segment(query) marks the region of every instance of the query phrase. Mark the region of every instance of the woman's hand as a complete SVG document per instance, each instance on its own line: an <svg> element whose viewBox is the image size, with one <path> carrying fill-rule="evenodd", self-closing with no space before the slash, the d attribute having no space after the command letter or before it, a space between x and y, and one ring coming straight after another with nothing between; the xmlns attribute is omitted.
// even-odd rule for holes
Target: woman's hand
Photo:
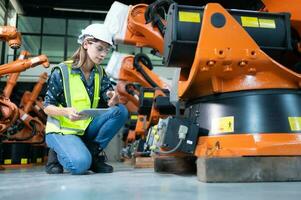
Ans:
<svg viewBox="0 0 301 200"><path fill-rule="evenodd" d="M65 117L66 116L67 117L72 121L76 121L81 119L82 117L83 116L79 115L76 109L72 107L66 107L68 108L64 108L66 113Z"/></svg>
<svg viewBox="0 0 301 200"><path fill-rule="evenodd" d="M115 91L107 91L106 95L110 98L108 102L108 106L110 106L110 107L115 105L119 103L119 96L117 92Z"/></svg>

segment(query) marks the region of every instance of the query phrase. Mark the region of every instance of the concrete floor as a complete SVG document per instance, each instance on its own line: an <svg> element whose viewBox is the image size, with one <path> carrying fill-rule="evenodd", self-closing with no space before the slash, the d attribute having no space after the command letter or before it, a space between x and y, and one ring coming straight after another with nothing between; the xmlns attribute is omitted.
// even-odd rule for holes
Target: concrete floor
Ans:
<svg viewBox="0 0 301 200"><path fill-rule="evenodd" d="M212 183L202 183L198 181L196 176L183 176L168 174L160 174L153 172L153 169L133 169L132 167L118 163L114 163L115 172L111 174L92 174L77 176L73 176L67 173L59 175L49 175L45 173L43 167L37 167L29 169L13 170L8 170L0 171L0 200L61 200L94 200L107 199L111 200L118 199L127 200L125 199L136 200L155 200L159 199L170 200L174 200L178 199L189 200L195 199L202 200L239 200L276 200L280 199L299 200L301 196L301 182L260 183L224 183L220 184Z"/></svg>

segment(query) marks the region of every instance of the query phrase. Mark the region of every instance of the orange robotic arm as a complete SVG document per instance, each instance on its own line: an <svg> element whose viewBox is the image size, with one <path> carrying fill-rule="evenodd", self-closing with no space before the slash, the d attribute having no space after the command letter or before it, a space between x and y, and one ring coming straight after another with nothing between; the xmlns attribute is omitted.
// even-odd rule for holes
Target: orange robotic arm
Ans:
<svg viewBox="0 0 301 200"><path fill-rule="evenodd" d="M117 67L115 66L108 71L119 71L117 79L119 80L117 86L117 90L120 95L120 99L121 103L126 104L130 101L130 111L137 111L138 108L133 107L138 107L139 103L138 95L139 97L139 91L135 88L135 83L139 84L139 86L146 87L155 87L164 88L165 84L152 70L151 72L152 67L152 63L147 56L143 54L139 54L135 56L127 56L120 58L117 55L116 57L119 63L113 65L118 65ZM130 94L128 90L133 90L130 92L135 94ZM107 72L111 74L115 72ZM110 58L113 59L114 55ZM108 68L112 68L111 66Z"/></svg>
<svg viewBox="0 0 301 200"><path fill-rule="evenodd" d="M163 38L166 22L156 11L157 8L168 5L173 1L165 0L164 1L156 2L149 6L145 4L140 4L133 6L127 6L117 2L113 4L107 16L105 21L113 30L112 32L116 34L114 39L116 43L121 43L133 45L140 47L150 47L152 48L161 54L163 54L163 45L164 43ZM139 56L133 57L135 56L129 56L123 59L118 79L117 90L120 96L121 103L125 104L130 112L138 112L139 100L137 97L139 95L139 91L135 91L136 95L130 94L128 93L127 88L131 83L137 83L144 87L148 87L155 88L153 87L163 88L166 84L160 80L160 78L149 69L145 62L137 61ZM152 116L147 116L139 115L138 119L146 119L144 120L138 120L135 132L136 134L143 135L153 120L159 117L151 117L157 115L155 111L152 111Z"/></svg>
<svg viewBox="0 0 301 200"><path fill-rule="evenodd" d="M10 74L7 80L7 83L3 91L3 95L8 98L10 97L14 87L16 85L18 78L20 74L20 72L16 72L18 73L14 73ZM22 50L18 58L18 60L23 60L29 56L31 54L28 51Z"/></svg>
<svg viewBox="0 0 301 200"><path fill-rule="evenodd" d="M47 115L43 112L43 107L40 102L39 103L38 97L46 81L48 76L46 72L45 72L41 74L39 79L38 81L31 92L27 91L23 94L21 101L20 108L21 106L24 111L24 112L28 113L33 110L39 117L40 120L44 122L45 121L46 122Z"/></svg>
<svg viewBox="0 0 301 200"><path fill-rule="evenodd" d="M114 2L106 17L105 22L112 30L111 30L115 35L114 39L116 43L121 43L133 45L139 47L151 47L163 55L163 43L164 45L163 37L166 23L164 19L158 14L157 9L161 8L172 3L172 1L168 0L165 0L156 2L150 5L142 4L138 4L133 6L129 6L122 4L118 2Z"/></svg>
<svg viewBox="0 0 301 200"><path fill-rule="evenodd" d="M137 112L139 105L139 100L138 96L140 91L137 91L137 88L133 88L134 95L129 93L126 87L135 83L139 84L141 87L150 88L158 88L153 92L147 92L152 95L148 97L152 101L159 96L165 96L161 89L166 85L152 70L151 72L152 66L150 59L144 54L138 54L135 56L129 56L123 59L119 74L119 81L117 85L117 90L120 96L121 103L126 104L130 112ZM160 116L163 117L159 112L154 106L153 103L152 107L147 115L141 114L138 117L136 127L134 132L129 135L132 139L136 135L144 136L144 135L151 124L156 124ZM128 105L132 105L129 109Z"/></svg>
<svg viewBox="0 0 301 200"><path fill-rule="evenodd" d="M121 67L119 73L119 80L117 86L117 90L120 96L121 103L127 104L130 101L131 108L128 110L135 112L137 112L139 104L139 92L136 88L132 88L135 94L130 94L127 87L133 84L131 83L137 83L141 86L150 88L153 87L163 88L165 84L155 73L151 71L152 67L151 61L149 59L145 54L138 54L135 56L129 56L124 58L121 64Z"/></svg>
<svg viewBox="0 0 301 200"><path fill-rule="evenodd" d="M21 141L25 143L33 143L40 144L44 142L45 125L38 119L33 117L26 113L21 109L18 109L19 114L19 118L11 127L11 133L12 134L4 136L9 140L5 142L10 142ZM19 126L23 127L21 128L23 129L19 130ZM22 124L26 125L25 126L24 128Z"/></svg>
<svg viewBox="0 0 301 200"><path fill-rule="evenodd" d="M49 62L47 56L43 55L41 55L39 56L23 60L17 60L10 63L6 64L0 66L0 76L3 75L10 73L20 72L32 67L39 65L44 65L42 66L47 67L49 66Z"/></svg>
<svg viewBox="0 0 301 200"><path fill-rule="evenodd" d="M179 21L187 26L182 27L181 31L187 31L182 43L192 43L180 45L176 48L175 44L178 40L171 41L165 44L164 55L170 65L182 67L179 84L179 97L183 100L193 103L191 116L199 116L196 123L200 126L210 130L210 134L217 134L212 124L216 118L235 115L237 123L243 123L239 112L233 114L238 108L237 104L230 105L236 108L230 111L221 111L218 106L222 107L224 99L217 103L212 100L212 111L210 105L197 101L205 97L218 98L217 94L227 93L231 96L235 92L246 94L250 91L256 92L262 90L273 92L272 90L299 90L301 85L301 76L288 65L276 61L277 57L271 54L267 50L281 50L278 56L279 60L284 56L284 52L289 54L296 50L292 43L297 44L291 39L289 14L283 13L238 12L234 10L227 10L218 4L207 4L204 8L198 7L194 10L185 10L185 6L176 8L174 12L177 17L173 22L178 23ZM213 155L225 156L230 154L241 155L299 155L300 141L294 134L292 138L296 143L289 152L283 153L286 147L276 150L283 142L276 141L282 137L290 139L289 134L276 135L272 134L269 143L265 143L265 132L267 125L255 132L263 133L262 140L258 140L254 146L246 137L254 138L253 131L246 126L241 125L244 129L239 131L249 133L241 136L242 138L236 136L237 127L229 131L230 143L225 142L226 137L221 134L216 136L200 137L195 155L203 156L210 146L218 141L222 148L215 151ZM298 11L291 8L278 10L292 13L292 27L300 34ZM180 28L167 23L167 29L165 33L166 39L170 39L168 34L173 35ZM286 25L280 29L285 31L282 39L287 39L282 46L277 44L280 33L279 26L282 22ZM250 153L246 147L236 148L235 144L241 145L244 138L256 151ZM193 31L188 31L189 23L200 25L193 32L198 33L196 40L191 40ZM243 105L240 111L245 113L246 121L252 121L252 113L245 112ZM263 3L270 12L281 6L272 7L268 0ZM259 106L262 104L241 98L247 104ZM266 101L270 96L262 96L255 94L256 98ZM265 117L267 111L259 111L256 117ZM294 127L290 124L290 129L281 132L295 133ZM124 80L137 81L132 76L126 75ZM142 11L138 9L134 16L142 16ZM201 108L208 113L203 116L199 114ZM257 35L252 35L253 30L263 37L256 39ZM127 32L131 30L129 14ZM121 69L120 77L128 71ZM280 132L280 130L266 131L270 133ZM182 59L180 63L171 61L178 59ZM288 116L296 116L286 110ZM140 25L147 26L140 19ZM274 33L277 39L269 37ZM288 120L286 119L283 126L287 126ZM294 6L298 7L300 3L296 2ZM191 50L190 54L186 52L186 49ZM140 119L147 124L146 119ZM186 61L191 58L191 63ZM287 3L281 2L282 6ZM222 150L226 148L228 152Z"/></svg>
<svg viewBox="0 0 301 200"><path fill-rule="evenodd" d="M8 64L2 65L2 68L0 68L0 74L13 73L10 77L8 81L9 86L6 86L4 93L5 97L1 100L1 104L3 104L2 108L7 110L1 111L3 116L1 119L2 133L10 127L18 126L20 122L14 123L20 114L19 120L22 120L26 127L9 137L10 140L14 140L30 142L37 143L43 142L43 136L44 126L42 122L32 117L26 113L29 108L32 104L25 107L27 110L24 112L23 110L19 109L12 103L7 99L10 95L16 80L20 74L15 72L19 72L24 70L30 67L33 67L41 64L48 68L49 64L48 59L45 55L38 56L33 58L25 59L25 57L30 54L26 51L22 51L19 59L15 61ZM37 91L42 87L38 84L35 88ZM34 94L31 99L37 97ZM13 127L11 131L15 132ZM45 80L45 73L43 77ZM7 120L10 123L6 123ZM6 138L9 136L5 136Z"/></svg>
<svg viewBox="0 0 301 200"><path fill-rule="evenodd" d="M43 86L47 80L48 76L46 72L45 72L41 74L39 79L37 83L34 87L32 92L30 92L24 93L24 94L21 100L21 106L25 107L22 109L27 113L31 111L34 103L37 99L41 91Z"/></svg>
<svg viewBox="0 0 301 200"><path fill-rule="evenodd" d="M0 135L6 131L18 118L19 116L18 107L7 98L2 96L0 98L0 104L1 112L0 110L1 115L0 120Z"/></svg>
<svg viewBox="0 0 301 200"><path fill-rule="evenodd" d="M8 78L6 87L4 88L3 95L0 99L1 109L1 114L0 133L4 132L18 119L19 115L18 109L16 105L9 100L9 98L15 85L19 75L19 73L13 73L15 74L10 74L9 78ZM21 51L20 55L18 59L22 60L27 56L29 55L29 52L25 51Z"/></svg>
<svg viewBox="0 0 301 200"><path fill-rule="evenodd" d="M17 30L15 27L9 26L0 26L0 40L7 41L10 47L14 49L16 49L20 48L21 44L22 44L21 39L21 35Z"/></svg>
<svg viewBox="0 0 301 200"><path fill-rule="evenodd" d="M125 14L120 19L123 25L115 29L115 41L138 46L139 47L148 46L158 50L162 55L164 42L165 42L164 56L168 64L169 60L181 58L186 65L182 66L183 63L171 62L175 66L182 67L179 85L179 97L186 100L217 93L256 89L287 88L299 88L300 76L275 61L262 49L271 40L266 37L260 45L255 40L246 30L249 28L257 28L261 31L267 29L266 33L270 33L276 25L275 19L266 14L260 16L235 16L241 18L241 24L226 10L222 8L219 4L208 4L201 13L200 7L193 11L184 11L174 20L170 21L174 23L191 24L200 24L200 28L193 30L196 32L200 30L198 37L195 41L189 40L192 33L186 32L186 38L182 40L187 43L179 46L176 55L167 53L174 51L173 43L169 39L173 34L177 35L178 27L174 25L166 26L165 35L168 28L169 30L164 41L162 36L163 32L151 23L144 17L148 16L149 9L161 5L163 1L157 1L152 5L148 6L144 4L140 4L122 8ZM300 28L301 18L298 10L300 2L296 0L291 3L281 1L265 0L264 3L267 10L279 12L289 12L292 16L291 22L293 27L300 33ZM221 11L225 25L214 25L211 18L217 11ZM116 5L113 4L104 23L116 22L118 18L114 14ZM193 51L187 54L185 47L189 42L194 43L196 47L188 48ZM282 46L272 46L271 49L286 48ZM252 25L251 20L253 19L258 24ZM266 81L264 77L270 77L270 81ZM250 83L250 74L254 77ZM300 40L297 44L301 50ZM168 23L161 19L162 24ZM198 12L202 15L193 15ZM181 33L185 31L184 25ZM132 81L128 75L128 81ZM186 61L191 59L191 63Z"/></svg>

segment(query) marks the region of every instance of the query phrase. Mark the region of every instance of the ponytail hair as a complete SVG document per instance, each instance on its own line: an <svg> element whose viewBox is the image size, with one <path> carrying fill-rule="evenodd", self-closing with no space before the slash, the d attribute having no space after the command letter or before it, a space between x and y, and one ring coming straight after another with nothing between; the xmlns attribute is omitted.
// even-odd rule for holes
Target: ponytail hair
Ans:
<svg viewBox="0 0 301 200"><path fill-rule="evenodd" d="M75 52L71 58L73 60L73 64L72 67L75 68L79 68L83 66L86 62L88 55L86 49L81 45Z"/></svg>

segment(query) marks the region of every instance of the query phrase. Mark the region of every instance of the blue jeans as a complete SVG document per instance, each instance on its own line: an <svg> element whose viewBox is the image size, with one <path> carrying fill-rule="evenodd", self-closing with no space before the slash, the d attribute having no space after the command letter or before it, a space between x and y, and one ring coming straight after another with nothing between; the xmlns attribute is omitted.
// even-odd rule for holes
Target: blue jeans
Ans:
<svg viewBox="0 0 301 200"><path fill-rule="evenodd" d="M54 133L50 133L46 135L46 142L49 148L53 149L57 154L59 162L62 166L73 174L83 174L90 168L92 161L92 157L88 149L80 136L74 135L66 135ZM128 112L125 106L121 104L112 107L105 113L102 116L96 117L92 120L85 132L83 137L88 140L98 143L101 146L99 147L104 149L119 130L125 123L128 117Z"/></svg>

